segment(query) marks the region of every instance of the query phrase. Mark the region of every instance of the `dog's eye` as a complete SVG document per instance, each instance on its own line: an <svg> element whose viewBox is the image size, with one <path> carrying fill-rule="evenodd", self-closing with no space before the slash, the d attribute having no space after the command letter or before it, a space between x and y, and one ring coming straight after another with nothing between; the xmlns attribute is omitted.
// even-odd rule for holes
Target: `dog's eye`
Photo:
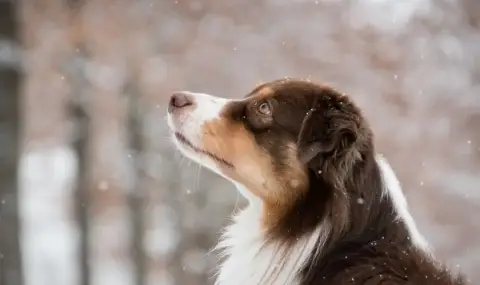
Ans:
<svg viewBox="0 0 480 285"><path fill-rule="evenodd" d="M263 115L271 115L271 107L269 103L267 102L262 102L258 107L258 112Z"/></svg>
<svg viewBox="0 0 480 285"><path fill-rule="evenodd" d="M262 130L266 129L270 127L273 121L273 102L269 100L263 100L259 101L255 101L247 105L245 111L245 115L243 118L244 123L253 131Z"/></svg>

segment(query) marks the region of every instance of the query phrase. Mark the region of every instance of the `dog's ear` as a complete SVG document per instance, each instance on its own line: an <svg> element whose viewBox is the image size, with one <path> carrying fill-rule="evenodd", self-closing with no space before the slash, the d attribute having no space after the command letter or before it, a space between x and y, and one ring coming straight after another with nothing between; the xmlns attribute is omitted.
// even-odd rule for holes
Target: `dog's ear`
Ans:
<svg viewBox="0 0 480 285"><path fill-rule="evenodd" d="M303 120L297 141L298 151L298 157L301 163L308 165L313 159L319 155L335 155L351 146L357 139L357 126L355 121L347 111L342 110L343 106L324 106L321 109L313 108L309 110Z"/></svg>

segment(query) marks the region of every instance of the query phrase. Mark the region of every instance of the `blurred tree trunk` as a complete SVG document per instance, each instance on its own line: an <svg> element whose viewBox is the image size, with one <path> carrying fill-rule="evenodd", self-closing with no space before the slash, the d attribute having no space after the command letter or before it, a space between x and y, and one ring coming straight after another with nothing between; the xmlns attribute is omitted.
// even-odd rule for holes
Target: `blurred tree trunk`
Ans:
<svg viewBox="0 0 480 285"><path fill-rule="evenodd" d="M90 143L90 119L88 111L88 99L85 93L84 87L88 83L85 77L85 63L87 59L87 55L84 46L84 39L81 32L81 20L77 16L84 3L82 0L67 0L68 7L70 10L71 20L72 47L76 52L72 55L69 67L70 69L72 97L70 99L69 114L73 122L76 131L73 140L73 146L78 159L78 166L77 179L75 187L75 212L78 225L80 230L79 244L79 284L86 285L91 285L91 272L89 264L90 257L89 246L90 225L88 217L89 213L89 198L90 178L88 170Z"/></svg>
<svg viewBox="0 0 480 285"><path fill-rule="evenodd" d="M133 188L130 193L129 201L131 212L131 221L133 237L132 238L132 256L135 266L135 281L136 285L145 285L146 265L143 242L144 238L145 224L143 210L144 212L144 198L146 193L144 184L145 158L145 149L143 136L142 119L142 108L140 96L138 92L130 92L128 106L128 121L127 125L130 145L129 146L133 154L132 165L134 176Z"/></svg>
<svg viewBox="0 0 480 285"><path fill-rule="evenodd" d="M76 135L73 143L74 149L78 158L78 170L75 193L75 200L76 215L80 230L80 277L79 284L88 285L90 284L90 272L88 263L89 257L88 238L89 234L88 219L88 195L89 180L87 170L87 165L89 134L89 118L82 101L77 98L73 98L70 111L70 114L74 122L76 130Z"/></svg>
<svg viewBox="0 0 480 285"><path fill-rule="evenodd" d="M132 237L128 191L132 189L131 185L132 174L130 165L131 157L126 139L128 135L125 125L126 119L126 107L121 97L124 92L126 80L124 73L128 49L121 48L124 30L129 22L125 17L119 17L119 13L127 10L122 6L131 1L82 1L81 6L77 6L78 31L83 47L86 81L82 88L89 101L90 139L88 169L89 173L88 202L89 233L88 238L90 277L90 285L114 284L131 285L135 284L135 265L131 251ZM112 7L106 15L104 7Z"/></svg>
<svg viewBox="0 0 480 285"><path fill-rule="evenodd" d="M21 258L19 240L20 235L19 231L18 202L18 191L17 174L20 139L20 123L19 104L20 106L19 83L20 77L19 70L14 61L12 65L12 58L3 58L0 53L0 234L0 269L0 284L19 285L23 283L23 279L21 267ZM0 50L4 51L10 47L14 47L17 42L17 20L16 6L13 1L0 0L0 45ZM8 54L8 51L2 54Z"/></svg>
<svg viewBox="0 0 480 285"><path fill-rule="evenodd" d="M79 268L78 226L74 218L74 190L78 161L70 142L69 131L72 123L67 117L66 105L72 92L70 85L70 77L66 69L74 52L71 38L70 17L65 0L22 1L19 9L22 26L20 32L23 51L22 58L25 62L24 77L22 84L23 132L22 138L24 142L22 151L20 171L20 203L22 230L21 242L22 248L24 285L46 284L51 285L79 285Z"/></svg>

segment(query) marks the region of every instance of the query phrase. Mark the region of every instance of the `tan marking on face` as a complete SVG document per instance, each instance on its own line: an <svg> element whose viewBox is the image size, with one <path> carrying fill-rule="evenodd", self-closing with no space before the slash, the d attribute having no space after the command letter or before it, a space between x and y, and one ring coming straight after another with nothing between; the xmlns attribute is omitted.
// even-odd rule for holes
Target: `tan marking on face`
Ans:
<svg viewBox="0 0 480 285"><path fill-rule="evenodd" d="M260 90L256 92L255 97L265 97L273 95L274 91L273 90L270 86L265 86L260 89Z"/></svg>
<svg viewBox="0 0 480 285"><path fill-rule="evenodd" d="M264 220L264 226L269 228L285 210L287 205L296 201L297 197L306 191L308 186L308 176L306 170L297 159L297 149L294 143L285 144L283 148L283 154L287 159L281 162L284 164L283 171L275 170L275 158L271 157L270 153L256 143L254 135L246 129L242 123L232 121L227 118L222 117L203 125L203 145L206 150L224 159L232 164L234 168L226 166L220 162L215 162L218 169L227 177L245 186L248 191L263 201L265 211Z"/></svg>
<svg viewBox="0 0 480 285"><path fill-rule="evenodd" d="M221 157L234 165L234 169L216 161L216 166L221 170L223 174L236 181L242 184L251 191L254 195L263 199L267 199L266 189L271 188L272 177L266 177L264 172L271 172L272 166L272 162L268 154L259 147L254 141L253 135L249 133L241 123L232 123L222 118L203 125L203 144L205 149Z"/></svg>
<svg viewBox="0 0 480 285"><path fill-rule="evenodd" d="M270 86L270 84L265 84L257 86L252 92L251 92L249 97L254 97L258 99L264 98L270 96L271 96L274 94L274 90Z"/></svg>

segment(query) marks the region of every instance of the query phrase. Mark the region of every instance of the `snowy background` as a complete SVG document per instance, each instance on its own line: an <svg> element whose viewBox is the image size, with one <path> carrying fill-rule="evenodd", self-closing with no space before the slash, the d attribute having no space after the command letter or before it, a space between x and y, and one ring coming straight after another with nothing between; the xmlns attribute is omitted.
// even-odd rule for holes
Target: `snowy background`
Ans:
<svg viewBox="0 0 480 285"><path fill-rule="evenodd" d="M330 84L350 94L364 110L374 129L378 148L390 161L402 182L414 217L440 257L467 273L474 280L480 280L480 73L480 1L474 0L261 0L254 1L131 0L23 0L19 10L21 48L9 42L0 42L0 64L23 63L21 90L23 130L22 153L19 169L19 205L21 228L21 255L25 285L193 285L212 284L211 274L216 264L215 254L208 254L231 210L245 203L229 183L183 158L174 148L169 138L165 119L167 99L173 90L189 90L209 93L224 97L241 97L258 83L286 76L300 77ZM83 110L84 116L70 109L72 104ZM79 156L78 149L85 149L85 155Z"/></svg>

